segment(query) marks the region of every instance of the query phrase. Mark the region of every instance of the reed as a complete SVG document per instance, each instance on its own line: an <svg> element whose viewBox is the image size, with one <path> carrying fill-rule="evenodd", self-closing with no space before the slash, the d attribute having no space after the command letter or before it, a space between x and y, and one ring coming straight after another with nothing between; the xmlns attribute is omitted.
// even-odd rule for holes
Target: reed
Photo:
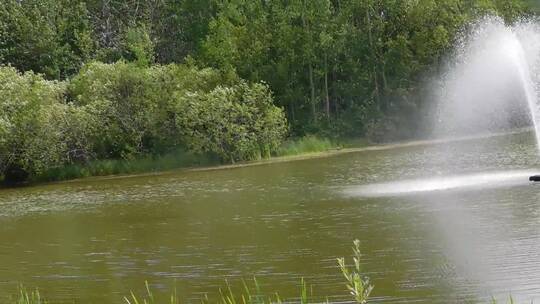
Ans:
<svg viewBox="0 0 540 304"><path fill-rule="evenodd" d="M353 299L358 304L367 304L374 286L370 282L368 277L363 274L360 265L361 260L360 243L359 239L353 242L353 257L354 265L351 267L347 266L344 258L339 258L338 263L339 269L346 280L345 285ZM270 295L265 295L262 291L259 282L254 277L250 285L246 281L242 280L243 289L239 292L234 292L232 287L228 280L225 280L225 287L219 289L219 297L217 300L217 304L282 304L283 302L278 292L271 293ZM124 297L125 304L157 304L149 287L148 282L145 282L146 294L142 297L137 297L132 291L130 296ZM314 297L312 289L303 278L300 281L300 287L298 299L301 304L320 303L320 300ZM175 289L170 298L170 304L178 304L178 297ZM207 296L201 300L202 304L211 304ZM330 303L327 299L326 303Z"/></svg>
<svg viewBox="0 0 540 304"><path fill-rule="evenodd" d="M277 151L276 156L288 156L327 151L333 149L339 148L339 145L326 138L322 138L312 135L308 135L303 137L285 142Z"/></svg>
<svg viewBox="0 0 540 304"><path fill-rule="evenodd" d="M158 156L149 156L127 160L119 159L99 160L95 160L82 164L74 164L50 169L40 174L33 178L32 182L47 182L58 181L97 176L103 176L125 174L160 172L182 168L216 165L220 164L219 160L211 155L198 154L182 151L175 152Z"/></svg>
<svg viewBox="0 0 540 304"><path fill-rule="evenodd" d="M47 304L47 302L42 298L40 293L38 289L31 291L29 291L21 285L20 287L19 285L19 291L16 301L15 299L15 304Z"/></svg>

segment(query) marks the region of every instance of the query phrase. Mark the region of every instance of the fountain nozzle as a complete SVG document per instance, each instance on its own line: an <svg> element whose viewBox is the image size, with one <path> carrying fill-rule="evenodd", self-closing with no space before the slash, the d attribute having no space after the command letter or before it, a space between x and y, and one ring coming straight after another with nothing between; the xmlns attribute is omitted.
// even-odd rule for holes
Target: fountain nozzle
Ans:
<svg viewBox="0 0 540 304"><path fill-rule="evenodd" d="M529 181L538 182L540 182L540 175L533 175L535 176L530 176L529 179Z"/></svg>

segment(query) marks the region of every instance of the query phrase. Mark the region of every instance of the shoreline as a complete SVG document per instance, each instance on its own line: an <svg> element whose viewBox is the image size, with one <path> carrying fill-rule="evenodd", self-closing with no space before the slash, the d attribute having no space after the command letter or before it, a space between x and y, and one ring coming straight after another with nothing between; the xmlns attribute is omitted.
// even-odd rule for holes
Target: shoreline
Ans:
<svg viewBox="0 0 540 304"><path fill-rule="evenodd" d="M146 173L127 175L120 175L108 176L110 178L131 176L134 177L140 176L168 174L182 171L187 172L200 172L232 169L281 163L305 160L331 157L345 154L366 152L373 151L382 151L401 148L413 147L449 143L482 139L525 133L531 131L531 129L521 129L512 132L498 133L449 138L435 139L429 139L402 141L380 144L371 144L359 147L337 148L330 149L325 151L304 153L296 155L282 156L278 156L260 160L241 162L233 164L226 164L213 166L191 167L181 168L150 173ZM107 176L102 176L102 178L106 178ZM89 178L78 179L84 180Z"/></svg>
<svg viewBox="0 0 540 304"><path fill-rule="evenodd" d="M423 146L482 139L525 133L531 131L531 129L520 129L515 131L500 133L484 134L480 135L437 139L429 139L402 141L380 144L370 144L365 146L357 147L335 148L324 151L303 153L295 155L281 156L272 157L267 159L226 164L209 166L201 166L183 167L159 171L153 171L130 174L104 175L91 176L66 180L46 182L37 182L13 187L1 186L0 191L3 190L50 185L57 185L73 183L122 179L150 176L156 176L169 175L184 172L203 172L223 170L229 170L257 166L267 165L306 160L332 157L346 154L388 150L402 148Z"/></svg>

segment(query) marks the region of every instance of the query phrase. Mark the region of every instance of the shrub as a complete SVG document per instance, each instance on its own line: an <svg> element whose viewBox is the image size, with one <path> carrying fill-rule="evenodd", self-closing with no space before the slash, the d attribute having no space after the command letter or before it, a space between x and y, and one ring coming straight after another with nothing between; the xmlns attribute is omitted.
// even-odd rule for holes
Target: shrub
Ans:
<svg viewBox="0 0 540 304"><path fill-rule="evenodd" d="M119 62L115 64L107 64L95 62L85 66L69 85L69 92L76 105L86 107L93 117L100 122L102 127L98 129L92 140L99 158L131 158L136 154L144 151L143 139L150 131L150 125L156 120L155 113L158 105L156 101L157 88L153 84L147 69L123 62Z"/></svg>
<svg viewBox="0 0 540 304"><path fill-rule="evenodd" d="M42 76L30 72L21 74L11 67L0 67L0 93L4 97L0 102L0 174L6 180L22 181L40 175L49 176L51 172L67 172L66 177L83 174L61 169L74 164L86 164L95 159L135 160L147 156L166 155L179 150L217 156L226 161L250 160L268 156L278 148L287 130L286 120L282 110L274 106L270 91L265 84L248 84L232 72L225 73L212 69L199 69L192 65L174 65L146 67L121 61L114 64L92 63L85 66L76 77L68 83L43 80ZM106 172L120 173L129 169L119 167Z"/></svg>
<svg viewBox="0 0 540 304"><path fill-rule="evenodd" d="M268 156L279 147L286 132L286 121L283 111L272 104L272 99L268 86L261 84L249 85L243 81L232 87L217 87L209 93L195 92L187 92L178 96L176 100L176 120L177 128L181 131L186 144L191 149L198 152L212 152L220 156L223 160L233 162L240 160L257 159Z"/></svg>
<svg viewBox="0 0 540 304"><path fill-rule="evenodd" d="M120 61L114 64L107 64L95 62L85 66L69 85L69 92L75 104L86 107L93 117L99 121L102 127L97 130L93 140L97 155L101 158L119 158L130 159L141 153L164 153L183 145L196 148L197 151L207 151L199 148L197 143L183 142L196 137L184 136L195 131L189 129L193 124L178 124L177 121L190 121L184 115L203 115L204 111L190 111L186 109L179 111L178 97L199 96L198 100L206 103L197 106L199 110L213 101L217 102L218 86L228 87L240 82L235 74L225 74L213 69L198 69L194 66L182 65L155 66L148 68ZM234 112L234 108L242 103L241 99L235 100L231 99L226 105L214 105L209 107L208 111L222 111L222 114L212 113L212 115L221 115L226 111ZM259 94L254 87L249 93L246 98L271 98L267 90ZM268 107L267 101L252 106ZM203 118L192 117L193 122ZM264 120L264 115L258 115ZM241 94L234 97L241 98ZM266 111L262 108L257 110Z"/></svg>
<svg viewBox="0 0 540 304"><path fill-rule="evenodd" d="M45 169L62 163L66 156L67 147L63 139L61 124L65 117L67 107L62 102L62 97L65 91L65 83L44 80L41 76L30 72L23 74L18 73L13 67L0 67L0 93L2 97L0 101L0 174L3 174L7 181L17 182L25 179L26 176L40 172Z"/></svg>
<svg viewBox="0 0 540 304"><path fill-rule="evenodd" d="M70 84L69 89L71 95L77 105L87 107L100 122L102 126L95 135L94 143L98 157L131 158L143 152L162 153L180 146L185 146L196 152L214 152L227 161L251 159L267 156L279 146L286 130L285 118L281 109L273 106L271 93L266 85L260 84L248 85L233 74L227 74L211 69L198 69L194 66L182 65L155 66L150 69L123 62L113 64L93 63L86 66Z"/></svg>
<svg viewBox="0 0 540 304"><path fill-rule="evenodd" d="M218 86L232 86L240 80L235 73L224 73L214 69L208 68L200 69L192 65L182 65L172 64L164 66L153 66L148 70L159 93L155 102L158 104L157 109L157 119L154 123L151 129L151 136L145 138L147 146L151 148L151 152L160 154L169 152L186 146L182 133L176 122L177 112L177 107L176 96L182 96L188 92L200 94L205 94L213 90Z"/></svg>

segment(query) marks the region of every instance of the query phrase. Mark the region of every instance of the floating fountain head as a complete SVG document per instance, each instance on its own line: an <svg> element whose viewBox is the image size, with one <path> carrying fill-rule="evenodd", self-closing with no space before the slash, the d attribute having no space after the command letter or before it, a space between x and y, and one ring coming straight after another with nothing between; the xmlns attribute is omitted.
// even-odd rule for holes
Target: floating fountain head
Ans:
<svg viewBox="0 0 540 304"><path fill-rule="evenodd" d="M435 88L435 94L438 98L436 120L434 126L435 135L447 137L508 131L512 129L533 126L538 147L540 147L540 111L538 103L538 70L540 50L540 29L534 22L524 22L511 26L505 25L503 20L497 17L487 17L478 22L466 36L459 42L453 58L446 68L446 72L439 80Z"/></svg>
<svg viewBox="0 0 540 304"><path fill-rule="evenodd" d="M534 175L529 177L529 181L536 182L540 182L540 175Z"/></svg>

